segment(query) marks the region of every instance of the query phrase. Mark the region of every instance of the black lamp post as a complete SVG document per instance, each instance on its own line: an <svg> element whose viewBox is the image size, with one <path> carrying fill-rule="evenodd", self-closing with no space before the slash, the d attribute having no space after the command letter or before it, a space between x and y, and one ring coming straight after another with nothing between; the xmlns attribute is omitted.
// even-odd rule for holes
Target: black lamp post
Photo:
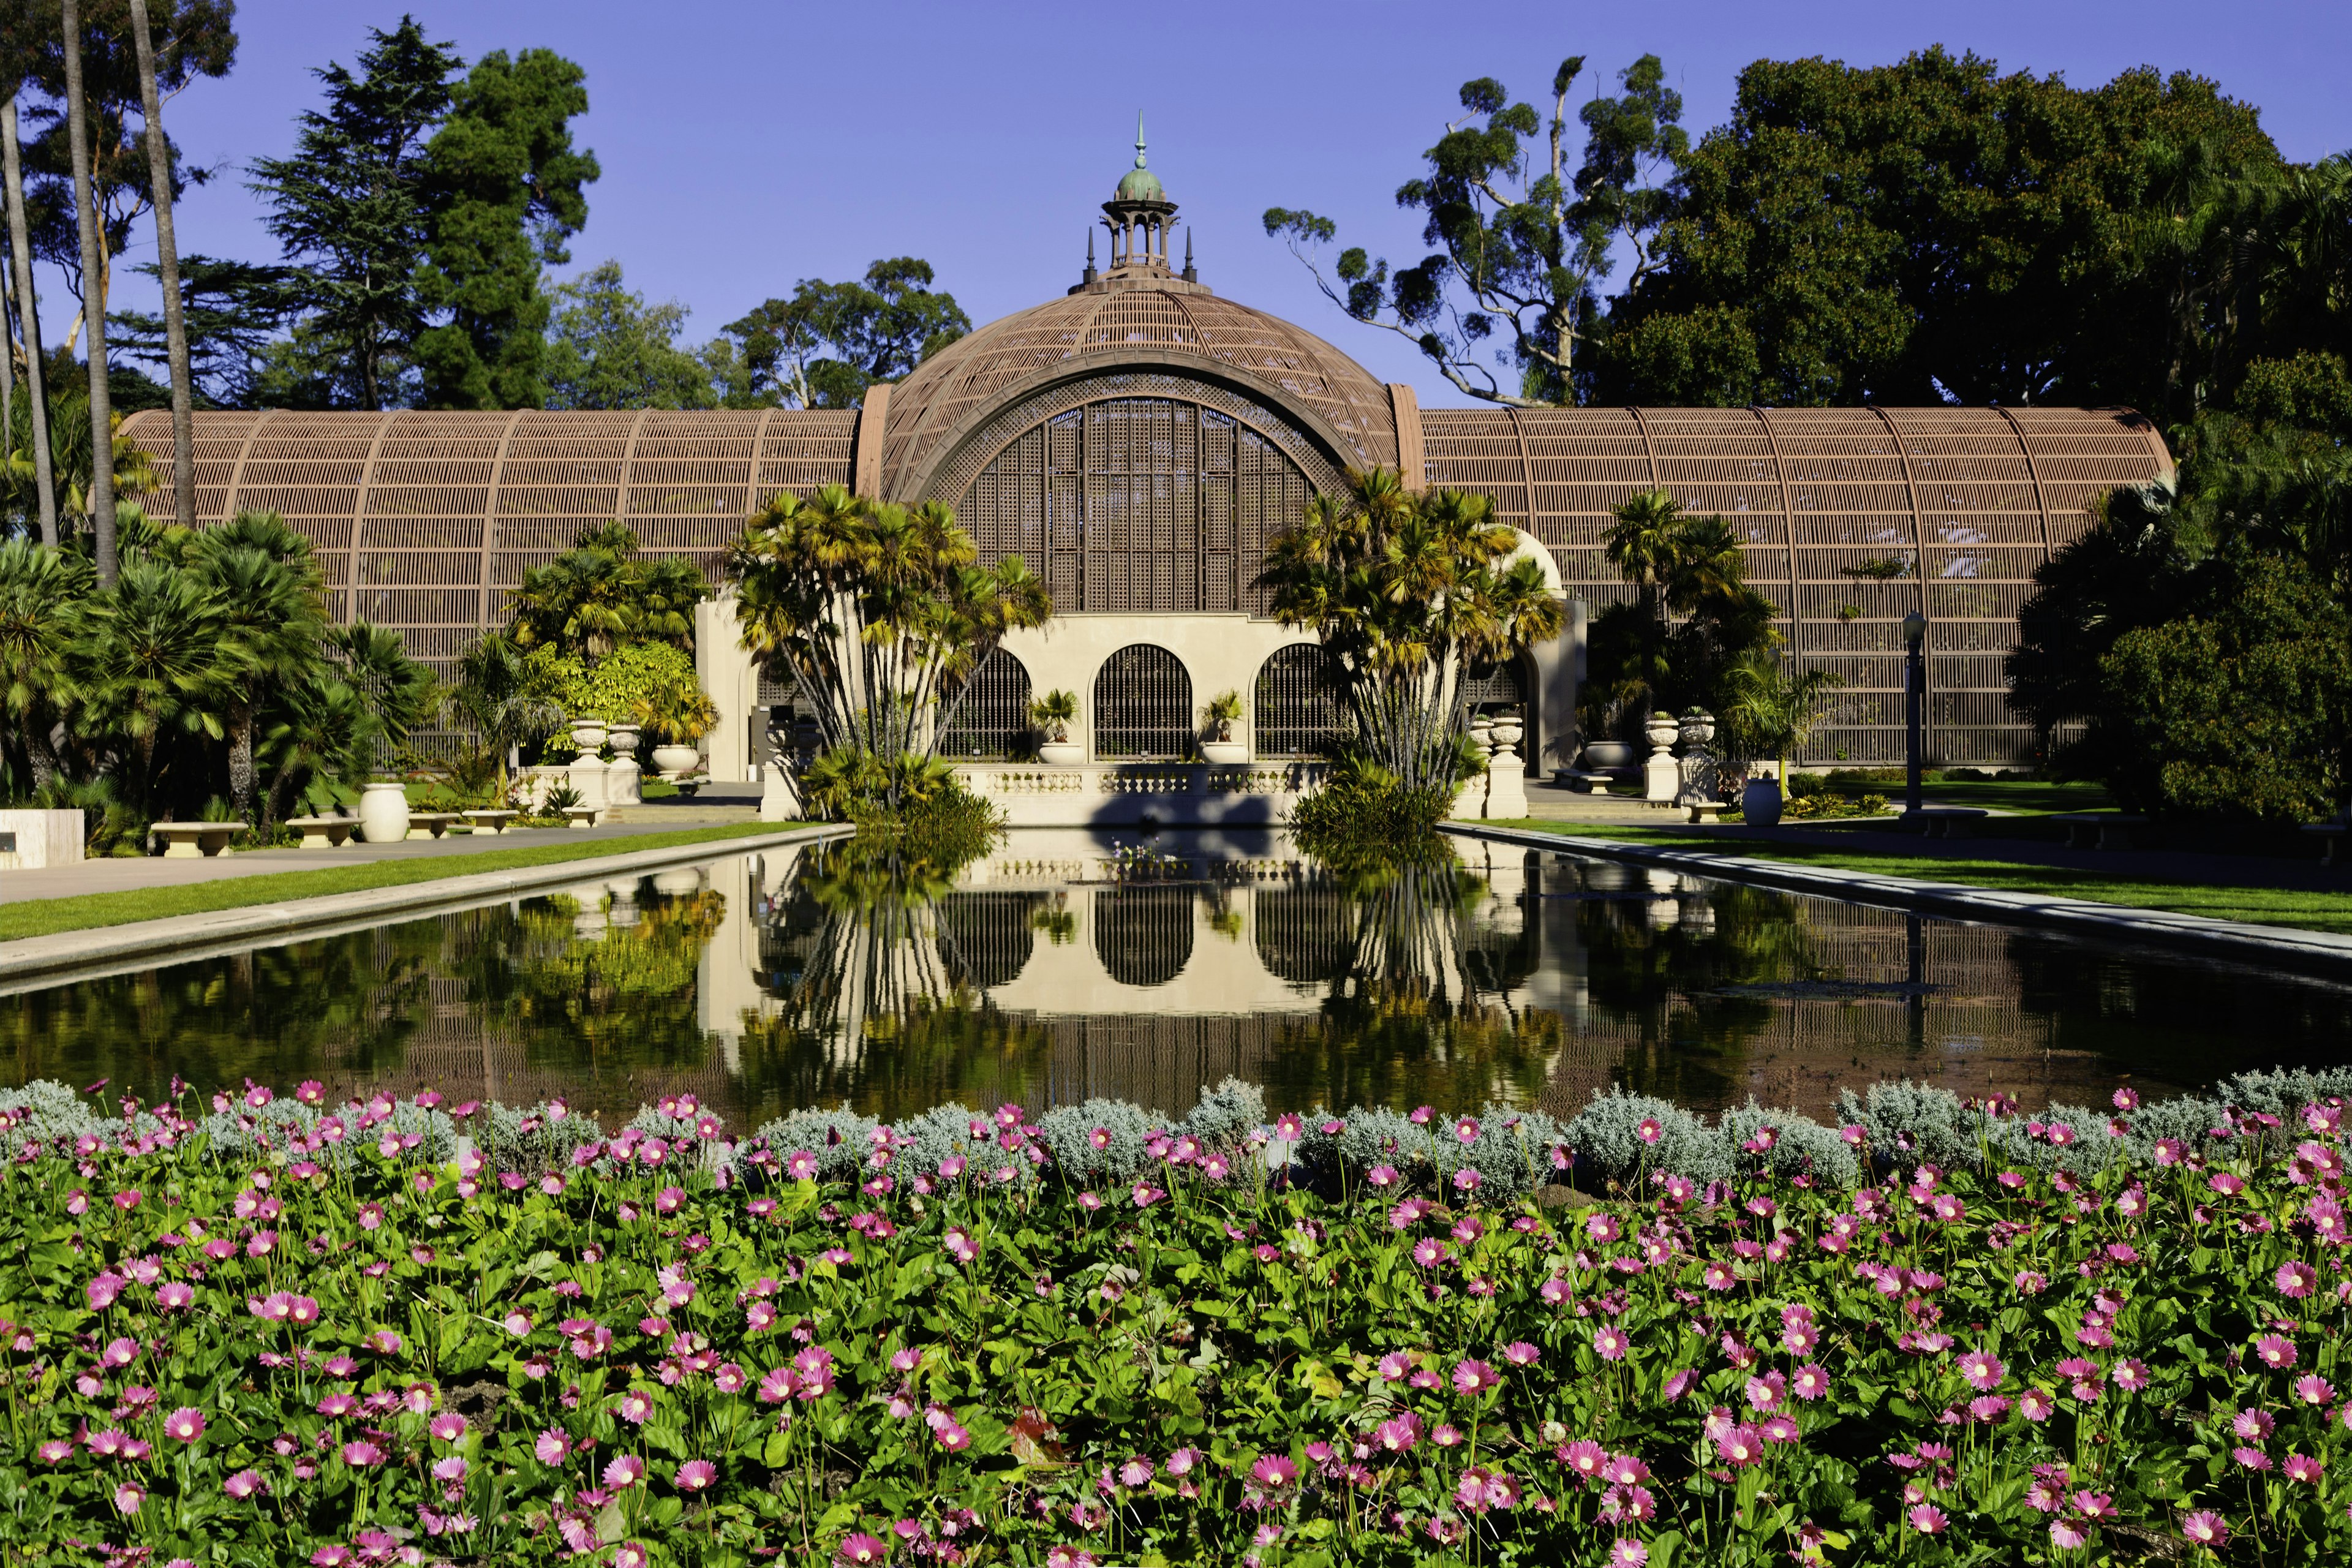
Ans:
<svg viewBox="0 0 2352 1568"><path fill-rule="evenodd" d="M1906 647L1905 674L1906 729L1906 816L1915 817L1922 811L1921 766L1923 710L1925 688L1924 641L1927 625L1923 613L1916 609L1907 614L1901 624Z"/></svg>

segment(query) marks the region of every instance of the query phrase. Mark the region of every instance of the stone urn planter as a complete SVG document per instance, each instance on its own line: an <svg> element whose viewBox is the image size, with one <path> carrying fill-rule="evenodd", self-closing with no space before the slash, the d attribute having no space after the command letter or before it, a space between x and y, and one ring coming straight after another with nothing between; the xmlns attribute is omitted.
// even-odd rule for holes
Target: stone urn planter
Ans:
<svg viewBox="0 0 2352 1568"><path fill-rule="evenodd" d="M1782 818L1783 802L1779 781L1768 777L1750 780L1740 794L1743 817L1748 826L1768 827L1777 826Z"/></svg>
<svg viewBox="0 0 2352 1568"><path fill-rule="evenodd" d="M1581 754L1580 764L1585 771L1614 773L1633 768L1637 760L1634 747L1629 742L1619 741L1602 741L1587 743Z"/></svg>
<svg viewBox="0 0 2352 1568"><path fill-rule="evenodd" d="M1218 740L1202 742L1200 749L1205 761L1213 765L1225 766L1245 764L1250 761L1251 748L1246 742Z"/></svg>
<svg viewBox="0 0 2352 1568"><path fill-rule="evenodd" d="M393 780L378 780L364 784L358 810L359 833L364 843L378 844L397 842L406 838L410 826L409 812L403 784Z"/></svg>
<svg viewBox="0 0 2352 1568"><path fill-rule="evenodd" d="M673 778L697 772L700 754L696 745L671 743L655 747L650 755L658 773L667 778Z"/></svg>
<svg viewBox="0 0 2352 1568"><path fill-rule="evenodd" d="M1048 741L1042 743L1039 749L1041 762L1050 765L1070 765L1084 763L1086 749L1082 743L1066 741Z"/></svg>
<svg viewBox="0 0 2352 1568"><path fill-rule="evenodd" d="M602 748L609 733L604 721L587 717L572 719L570 728L571 738L583 755L593 755Z"/></svg>
<svg viewBox="0 0 2352 1568"><path fill-rule="evenodd" d="M608 765L606 804L614 805L637 805L643 802L640 789L641 769L634 755L641 734L638 725L624 723L612 726L607 732L614 755L613 762Z"/></svg>

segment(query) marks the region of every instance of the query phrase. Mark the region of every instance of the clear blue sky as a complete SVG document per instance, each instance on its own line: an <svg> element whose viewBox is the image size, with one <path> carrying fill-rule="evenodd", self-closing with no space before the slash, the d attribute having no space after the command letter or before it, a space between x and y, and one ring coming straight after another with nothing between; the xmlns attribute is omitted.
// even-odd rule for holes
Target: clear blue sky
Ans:
<svg viewBox="0 0 2352 1568"><path fill-rule="evenodd" d="M616 258L633 288L689 306L698 340L801 278L850 278L882 255L927 257L976 322L1037 302L1076 281L1088 222L1128 163L1137 110L1148 115L1152 163L1193 227L1202 279L1221 293L1300 321L1436 405L1462 401L1406 343L1342 318L1257 219L1268 205L1307 206L1339 220L1342 238L1406 260L1419 257L1416 228L1390 201L1451 111L1462 80L1489 74L1534 100L1563 55L1586 55L1588 86L1649 51L1664 58L1695 135L1726 118L1738 69L1754 58L1823 55L1857 64L1885 63L1936 42L2089 87L2137 65L2199 71L2253 104L2287 156L2305 160L2352 147L2344 76L2352 64L2352 5L2335 0L2118 4L1997 0L1937 5L1688 0L1671 5L1448 3L1059 5L554 0L242 0L239 61L228 79L194 85L165 109L171 132L198 163L232 167L181 205L182 249L260 261L275 255L236 169L290 146L294 114L317 101L311 68L355 56L365 30L410 11L470 58L497 47L551 47L584 65L593 108L578 132L603 163L573 268ZM152 259L152 235L141 229L130 263ZM58 287L42 313L62 328Z"/></svg>

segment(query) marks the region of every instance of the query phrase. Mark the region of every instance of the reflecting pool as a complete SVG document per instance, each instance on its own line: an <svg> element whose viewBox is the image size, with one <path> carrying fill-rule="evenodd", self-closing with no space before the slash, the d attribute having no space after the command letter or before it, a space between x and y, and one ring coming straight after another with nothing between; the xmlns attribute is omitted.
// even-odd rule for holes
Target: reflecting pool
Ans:
<svg viewBox="0 0 2352 1568"><path fill-rule="evenodd" d="M2342 1061L2352 1036L2352 985L2010 928L1944 921L1565 856L1460 841L1458 864L1346 877L1304 860L1278 833L1020 831L952 878L897 873L841 845L736 857L340 935L0 995L7 1079L53 1078L153 1096L176 1075L202 1089L318 1079L335 1095L376 1088L522 1103L552 1097L620 1115L666 1093L691 1089L739 1127L811 1103L896 1117L941 1102L1045 1104L1100 1094L1176 1110L1228 1074L1265 1084L1276 1106L1513 1102L1569 1113L1613 1081L1707 1110L1749 1098L1827 1114L1840 1088L1903 1076L2026 1100L2100 1097L2121 1077L2158 1096L2255 1066Z"/></svg>

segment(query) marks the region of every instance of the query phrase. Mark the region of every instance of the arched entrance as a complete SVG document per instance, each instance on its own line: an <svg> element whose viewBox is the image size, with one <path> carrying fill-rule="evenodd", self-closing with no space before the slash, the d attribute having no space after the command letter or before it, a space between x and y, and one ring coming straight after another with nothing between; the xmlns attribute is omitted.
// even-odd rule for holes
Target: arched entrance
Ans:
<svg viewBox="0 0 2352 1568"><path fill-rule="evenodd" d="M1140 761L1190 757L1195 738L1192 683L1182 662L1168 649L1150 644L1133 644L1116 651L1103 665L1094 683L1091 714L1095 756L1105 761Z"/></svg>

